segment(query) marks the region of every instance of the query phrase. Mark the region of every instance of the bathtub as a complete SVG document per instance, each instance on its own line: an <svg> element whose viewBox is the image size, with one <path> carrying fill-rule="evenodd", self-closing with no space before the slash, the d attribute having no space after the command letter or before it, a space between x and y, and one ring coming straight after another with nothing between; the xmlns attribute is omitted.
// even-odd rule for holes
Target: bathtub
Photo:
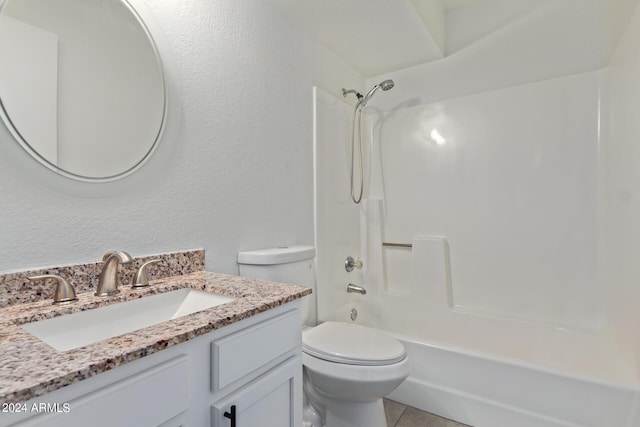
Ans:
<svg viewBox="0 0 640 427"><path fill-rule="evenodd" d="M591 364L586 357L564 369L560 366L550 367L544 362L500 355L499 344L490 353L455 345L418 340L392 333L405 345L412 368L411 374L403 384L387 398L476 427L640 427L640 418L637 413L638 397L638 385L633 383L632 376L622 376L618 365L604 370L600 363L608 363L607 354L593 354L593 349L573 347L573 352L585 350L585 356L604 356L604 360L593 360Z"/></svg>
<svg viewBox="0 0 640 427"><path fill-rule="evenodd" d="M606 335L594 314L594 322L577 322L569 316L552 316L544 311L546 299L522 304L526 309L539 308L521 315L505 301L495 303L490 310L457 304L454 297L455 283L452 278L449 245L445 237L415 236L410 248L384 248L381 231L382 208L380 201L368 200L362 216L368 219L362 231L361 247L370 248L364 261L369 267L361 279L367 289L366 299L350 295L340 313L348 313L353 306L359 314L356 322L387 331L399 339L406 347L412 370L407 380L388 397L393 400L476 427L640 427L640 376L635 349Z"/></svg>
<svg viewBox="0 0 640 427"><path fill-rule="evenodd" d="M339 311L347 313L354 307L359 314L356 322L386 331L401 341L407 350L411 368L410 376L387 398L475 427L640 427L640 379L635 352L608 341L596 331L575 329L553 323L521 320L424 303L424 299L412 299L374 291L366 299L354 297Z"/></svg>
<svg viewBox="0 0 640 427"><path fill-rule="evenodd" d="M640 376L637 357L631 345L623 345L599 329L555 322L544 319L533 319L467 309L448 304L446 292L423 287L403 294L390 292L369 282L366 297L350 294L335 320L351 321L346 315L354 309L358 312L357 323L387 331L400 340L407 350L411 368L410 376L388 398L475 427L640 427Z"/></svg>

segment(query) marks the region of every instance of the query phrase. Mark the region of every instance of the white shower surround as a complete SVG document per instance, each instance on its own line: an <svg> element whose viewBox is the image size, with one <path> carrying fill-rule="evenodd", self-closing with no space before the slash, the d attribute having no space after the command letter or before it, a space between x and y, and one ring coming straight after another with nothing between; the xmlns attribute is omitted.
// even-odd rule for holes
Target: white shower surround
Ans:
<svg viewBox="0 0 640 427"><path fill-rule="evenodd" d="M638 110L640 86L632 76L640 74L640 59L636 57L640 19L637 15L608 68L425 103L417 86L416 95L380 112L375 107L379 94L369 107L373 154L366 204L358 208L348 202L348 145L352 107L321 91L316 91L316 243L318 251L319 320L337 319L347 321L351 308L358 309L360 323L388 330L404 341L414 368L409 378L391 397L412 405L479 427L526 426L592 426L631 427L639 424L640 385L637 362L636 267L632 257L640 208L633 198L640 154L634 143L640 133L632 112ZM361 255L366 263L363 272L348 274L340 266L345 255ZM347 281L366 286L366 297L344 293ZM415 244L413 250L382 248L382 240ZM393 74L367 81L396 78L396 88L404 83ZM446 141L443 145L431 132L435 128ZM351 239L362 241L361 249Z"/></svg>
<svg viewBox="0 0 640 427"><path fill-rule="evenodd" d="M384 291L409 298L420 289L449 288L452 308L511 319L532 320L578 330L596 330L603 320L598 304L601 263L598 258L603 150L598 127L600 72L590 72L411 107L401 107L374 118L374 162L368 198L382 200L382 224L370 225L389 242L411 243L416 236L443 236L448 242L449 272L436 283L417 278L412 283L411 251L368 245L368 252L381 251L386 272ZM442 261L428 252L420 259L413 259L416 266L439 267Z"/></svg>

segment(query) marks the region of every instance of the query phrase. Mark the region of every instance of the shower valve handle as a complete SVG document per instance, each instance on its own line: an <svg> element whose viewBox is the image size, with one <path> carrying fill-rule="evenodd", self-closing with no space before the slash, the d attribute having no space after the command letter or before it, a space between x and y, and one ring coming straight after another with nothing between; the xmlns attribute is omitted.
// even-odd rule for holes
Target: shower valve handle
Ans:
<svg viewBox="0 0 640 427"><path fill-rule="evenodd" d="M355 260L352 256L348 256L345 261L345 269L347 272L351 272L355 269L353 268L361 269L363 266L363 262L359 259L356 256Z"/></svg>

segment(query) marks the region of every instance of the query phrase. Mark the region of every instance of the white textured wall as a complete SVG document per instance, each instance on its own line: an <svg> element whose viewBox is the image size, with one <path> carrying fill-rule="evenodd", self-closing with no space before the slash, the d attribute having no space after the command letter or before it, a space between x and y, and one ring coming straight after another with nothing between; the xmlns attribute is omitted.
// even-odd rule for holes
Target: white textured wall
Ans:
<svg viewBox="0 0 640 427"><path fill-rule="evenodd" d="M140 171L129 178L109 185L76 183L51 173L26 155L4 127L0 127L0 271L96 260L108 249L124 249L135 255L202 247L207 251L207 270L237 273L236 252L242 249L284 244L313 242L312 130L312 88L314 84L338 91L341 86L362 86L362 79L350 68L316 45L296 23L282 18L265 2L234 0L168 2L160 0L147 0L164 31L177 67L183 118L179 134Z"/></svg>

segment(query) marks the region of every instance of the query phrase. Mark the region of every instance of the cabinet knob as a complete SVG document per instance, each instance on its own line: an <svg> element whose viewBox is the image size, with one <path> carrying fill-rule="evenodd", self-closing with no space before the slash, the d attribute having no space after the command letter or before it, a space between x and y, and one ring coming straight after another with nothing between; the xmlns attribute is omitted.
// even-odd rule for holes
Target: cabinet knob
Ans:
<svg viewBox="0 0 640 427"><path fill-rule="evenodd" d="M236 405L232 405L230 408L230 412L224 412L224 417L229 418L231 422L231 427L236 427Z"/></svg>

